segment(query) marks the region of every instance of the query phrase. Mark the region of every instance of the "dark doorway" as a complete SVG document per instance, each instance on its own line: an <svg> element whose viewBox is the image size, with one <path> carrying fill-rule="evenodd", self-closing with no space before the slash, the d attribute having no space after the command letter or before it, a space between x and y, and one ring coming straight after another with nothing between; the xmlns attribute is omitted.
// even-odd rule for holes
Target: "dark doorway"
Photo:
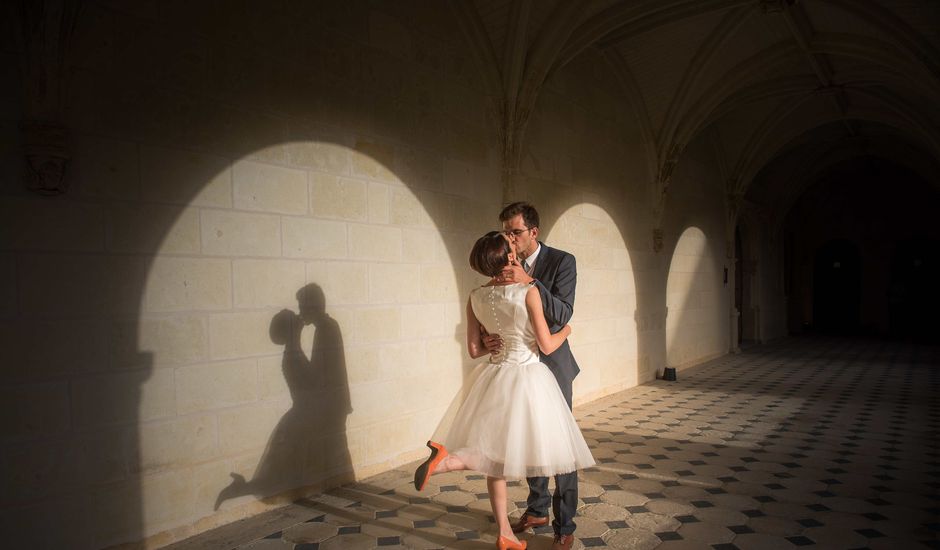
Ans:
<svg viewBox="0 0 940 550"><path fill-rule="evenodd" d="M940 323L935 312L940 305L940 289L937 284L940 279L940 241L927 238L913 238L899 242L894 254L892 262L888 298L891 334L896 337L912 338L921 341L937 339Z"/></svg>
<svg viewBox="0 0 940 550"><path fill-rule="evenodd" d="M833 240L820 247L816 254L813 281L813 321L814 329L825 333L850 334L855 332L859 329L861 294L861 261L857 246L848 240Z"/></svg>

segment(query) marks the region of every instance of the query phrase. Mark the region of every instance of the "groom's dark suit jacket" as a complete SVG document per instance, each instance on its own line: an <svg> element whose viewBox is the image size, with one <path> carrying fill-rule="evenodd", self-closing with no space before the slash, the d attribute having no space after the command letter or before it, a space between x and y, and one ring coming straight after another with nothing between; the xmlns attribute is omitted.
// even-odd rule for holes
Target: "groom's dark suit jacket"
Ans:
<svg viewBox="0 0 940 550"><path fill-rule="evenodd" d="M572 318L577 277L576 260L572 254L549 247L540 242L542 248L537 258L531 276L536 280L535 284L539 290L546 320L552 333L558 332ZM566 339L557 350L549 355L540 354L542 362L546 364L555 376L570 407L572 403L572 383L580 370L571 351L568 341Z"/></svg>

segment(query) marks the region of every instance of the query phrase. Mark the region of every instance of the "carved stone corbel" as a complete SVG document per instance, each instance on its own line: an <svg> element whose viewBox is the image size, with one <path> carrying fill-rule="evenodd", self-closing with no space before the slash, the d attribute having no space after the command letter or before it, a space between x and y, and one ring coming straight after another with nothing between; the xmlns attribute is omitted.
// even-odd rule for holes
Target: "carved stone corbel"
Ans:
<svg viewBox="0 0 940 550"><path fill-rule="evenodd" d="M64 177L70 160L67 150L68 133L64 126L55 122L33 121L23 121L21 126L26 164L26 184L27 188L39 194L49 196L63 194L68 190L68 180Z"/></svg>
<svg viewBox="0 0 940 550"><path fill-rule="evenodd" d="M652 231L652 240L653 252L658 253L662 251L664 247L664 234L663 229L659 228L654 228Z"/></svg>
<svg viewBox="0 0 940 550"><path fill-rule="evenodd" d="M16 6L19 22L17 37L21 54L25 118L21 125L27 169L25 185L29 190L45 195L57 195L67 191L66 169L69 163L67 130L62 123L63 99L66 94L66 60L69 46L81 8L82 0L23 0Z"/></svg>
<svg viewBox="0 0 940 550"><path fill-rule="evenodd" d="M763 13L780 13L786 10L792 5L796 4L797 0L758 0Z"/></svg>
<svg viewBox="0 0 940 550"><path fill-rule="evenodd" d="M503 190L503 202L508 203L518 199L518 190L516 184L516 175L519 174L522 154L521 147L526 125L528 121L529 111L525 109L519 109L504 100L500 103L499 116L502 121L497 130L498 139L500 143L502 184Z"/></svg>
<svg viewBox="0 0 940 550"><path fill-rule="evenodd" d="M652 218L653 222L652 239L651 243L654 252L657 253L663 249L663 235L664 233L662 228L666 197L666 190L668 183L656 181L653 185L652 194Z"/></svg>
<svg viewBox="0 0 940 550"><path fill-rule="evenodd" d="M682 149L681 144L675 143L672 147L665 156L665 157L660 164L657 177L657 181L662 185L663 191L667 188L674 170L678 162Z"/></svg>
<svg viewBox="0 0 940 550"><path fill-rule="evenodd" d="M659 253L663 248L663 221L668 190L673 172L678 162L682 149L681 144L674 144L659 165L656 179L653 183L651 192L653 220L652 244L654 252Z"/></svg>

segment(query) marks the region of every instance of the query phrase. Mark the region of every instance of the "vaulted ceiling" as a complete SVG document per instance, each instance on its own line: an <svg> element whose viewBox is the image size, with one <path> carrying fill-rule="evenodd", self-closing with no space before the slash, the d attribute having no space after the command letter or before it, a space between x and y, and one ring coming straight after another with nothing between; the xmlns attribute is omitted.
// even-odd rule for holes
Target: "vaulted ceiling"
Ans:
<svg viewBox="0 0 940 550"><path fill-rule="evenodd" d="M452 0L452 7L472 47L488 88L503 119L504 160L512 167L540 88L552 73L588 50L600 51L634 111L647 146L652 184L666 190L673 167L681 160L684 146L704 136L713 143L729 197L771 205L793 202L794 178L808 180L829 163L840 162L854 155L881 155L936 179L940 165L940 2L927 0L600 0L576 2L560 0Z"/></svg>

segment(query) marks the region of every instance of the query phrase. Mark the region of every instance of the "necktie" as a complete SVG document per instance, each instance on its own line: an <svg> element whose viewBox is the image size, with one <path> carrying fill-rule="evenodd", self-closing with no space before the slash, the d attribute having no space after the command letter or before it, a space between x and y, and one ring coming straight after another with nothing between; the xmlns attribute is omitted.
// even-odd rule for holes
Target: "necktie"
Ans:
<svg viewBox="0 0 940 550"><path fill-rule="evenodd" d="M527 261L523 259L522 266L524 270L527 274L530 273L530 267Z"/></svg>

